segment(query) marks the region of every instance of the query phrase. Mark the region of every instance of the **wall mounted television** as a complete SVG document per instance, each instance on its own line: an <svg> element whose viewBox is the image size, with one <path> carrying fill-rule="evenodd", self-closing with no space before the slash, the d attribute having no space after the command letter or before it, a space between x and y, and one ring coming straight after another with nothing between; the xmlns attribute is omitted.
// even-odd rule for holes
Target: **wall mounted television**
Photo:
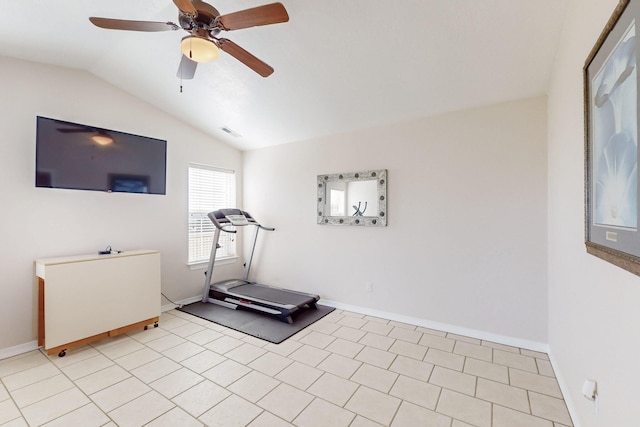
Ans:
<svg viewBox="0 0 640 427"><path fill-rule="evenodd" d="M38 116L36 138L36 187L154 194L166 195L166 141L87 125L79 124Z"/></svg>

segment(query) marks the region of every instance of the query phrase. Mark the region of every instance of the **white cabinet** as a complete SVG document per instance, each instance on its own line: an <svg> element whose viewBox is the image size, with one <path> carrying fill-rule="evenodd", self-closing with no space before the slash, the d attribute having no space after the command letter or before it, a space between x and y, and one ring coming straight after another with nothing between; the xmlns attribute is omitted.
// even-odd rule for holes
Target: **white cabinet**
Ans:
<svg viewBox="0 0 640 427"><path fill-rule="evenodd" d="M157 324L160 315L161 305L160 255L159 251L140 250L108 255L92 255L39 259L35 261L39 292L38 327L38 344L44 347L48 354L64 355L66 350L83 345L103 338L120 334L136 328L143 328L150 324Z"/></svg>

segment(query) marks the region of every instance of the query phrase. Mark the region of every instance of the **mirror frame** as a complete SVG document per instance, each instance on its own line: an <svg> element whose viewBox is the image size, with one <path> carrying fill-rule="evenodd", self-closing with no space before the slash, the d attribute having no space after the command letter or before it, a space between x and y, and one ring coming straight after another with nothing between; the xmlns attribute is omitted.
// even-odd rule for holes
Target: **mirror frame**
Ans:
<svg viewBox="0 0 640 427"><path fill-rule="evenodd" d="M317 176L317 223L323 225L344 225L367 226L387 226L387 169L345 173L325 174ZM377 197L378 203L376 216L334 216L326 215L325 206L325 196L326 188L325 183L330 182L344 182L369 181L376 180L377 184Z"/></svg>

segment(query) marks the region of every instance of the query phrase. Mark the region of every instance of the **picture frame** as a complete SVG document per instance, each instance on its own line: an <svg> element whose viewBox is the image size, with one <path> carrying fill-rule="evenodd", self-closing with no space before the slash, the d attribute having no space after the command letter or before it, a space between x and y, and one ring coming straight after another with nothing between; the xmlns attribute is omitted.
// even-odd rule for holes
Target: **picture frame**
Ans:
<svg viewBox="0 0 640 427"><path fill-rule="evenodd" d="M640 107L637 54L639 45L635 40L640 27L640 0L620 0L587 59L583 68L584 88L585 140L585 242L587 253L593 255L635 274L640 276L640 186L638 176L639 157L638 142L638 127Z"/></svg>

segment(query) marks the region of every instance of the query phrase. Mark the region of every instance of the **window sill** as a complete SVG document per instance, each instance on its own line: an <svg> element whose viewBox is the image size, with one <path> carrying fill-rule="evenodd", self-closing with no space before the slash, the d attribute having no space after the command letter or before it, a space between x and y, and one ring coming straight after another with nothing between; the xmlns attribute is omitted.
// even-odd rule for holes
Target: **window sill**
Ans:
<svg viewBox="0 0 640 427"><path fill-rule="evenodd" d="M214 266L218 266L222 265L231 264L237 262L238 258L237 256L232 256L234 257L229 257L216 259ZM208 266L208 261L204 261L206 262L201 262L190 264L188 264L189 269L191 270L206 269Z"/></svg>

